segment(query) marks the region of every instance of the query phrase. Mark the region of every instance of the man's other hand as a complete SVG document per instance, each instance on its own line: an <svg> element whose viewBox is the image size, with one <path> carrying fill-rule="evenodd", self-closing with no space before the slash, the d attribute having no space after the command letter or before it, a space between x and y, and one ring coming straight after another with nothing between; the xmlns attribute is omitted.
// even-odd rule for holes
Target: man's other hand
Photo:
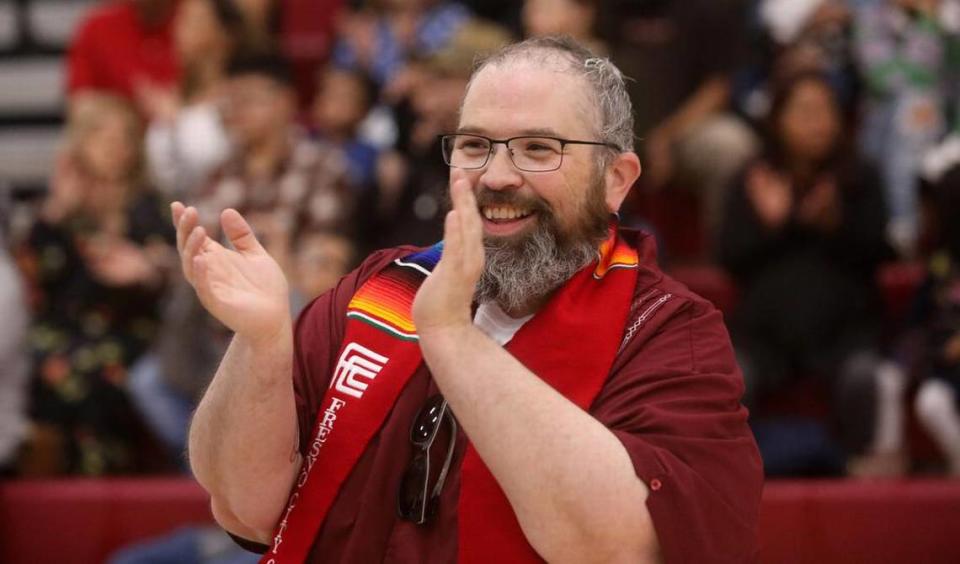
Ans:
<svg viewBox="0 0 960 564"><path fill-rule="evenodd" d="M450 188L454 209L447 214L444 227L444 246L441 260L421 286L415 298L412 309L413 318L419 335L423 336L430 333L458 329L472 324L471 306L476 286L484 265L483 229L476 200L468 181L459 180Z"/></svg>

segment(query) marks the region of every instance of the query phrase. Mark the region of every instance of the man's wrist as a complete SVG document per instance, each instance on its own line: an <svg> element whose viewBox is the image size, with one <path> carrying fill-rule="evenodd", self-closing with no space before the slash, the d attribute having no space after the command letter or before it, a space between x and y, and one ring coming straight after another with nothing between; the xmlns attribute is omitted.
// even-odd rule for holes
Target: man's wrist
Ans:
<svg viewBox="0 0 960 564"><path fill-rule="evenodd" d="M450 339L455 340L462 338L464 334L477 329L470 320L461 322L434 325L425 325L422 327L417 327L417 333L421 340L437 341Z"/></svg>
<svg viewBox="0 0 960 564"><path fill-rule="evenodd" d="M476 333L480 332L478 328L471 323L461 323L420 329L418 327L419 344L426 360L436 359L438 355L451 354L460 354L463 348L471 342Z"/></svg>
<svg viewBox="0 0 960 564"><path fill-rule="evenodd" d="M245 347L256 354L281 352L287 350L292 350L292 344L293 340L292 331L292 321L288 317L283 323L276 328L271 330L267 330L256 334L236 333L235 337L237 344Z"/></svg>

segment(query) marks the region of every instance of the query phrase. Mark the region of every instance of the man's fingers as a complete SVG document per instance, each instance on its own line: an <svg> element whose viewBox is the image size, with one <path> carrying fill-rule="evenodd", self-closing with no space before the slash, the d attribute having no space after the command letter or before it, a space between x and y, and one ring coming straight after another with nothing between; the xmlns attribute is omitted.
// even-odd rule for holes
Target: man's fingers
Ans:
<svg viewBox="0 0 960 564"><path fill-rule="evenodd" d="M200 250L202 245L207 238L205 230L202 226L196 226L191 232L185 244L184 250L186 255L191 256L195 255Z"/></svg>
<svg viewBox="0 0 960 564"><path fill-rule="evenodd" d="M463 205L462 209L463 213L462 217L462 226L464 230L465 242L472 251L475 244L482 244L482 223L479 212L475 195L468 185L464 191Z"/></svg>
<svg viewBox="0 0 960 564"><path fill-rule="evenodd" d="M196 255L190 260L191 264L191 270L194 274L194 280L192 283L201 302L205 305L210 303L209 256L203 255Z"/></svg>
<svg viewBox="0 0 960 564"><path fill-rule="evenodd" d="M202 226L196 226L187 238L183 252L181 256L185 275L187 276L188 280L192 280L193 275L192 271L193 267L193 262L196 257L205 255L216 256L228 251L223 246L209 236Z"/></svg>
<svg viewBox="0 0 960 564"><path fill-rule="evenodd" d="M195 279L194 266L194 260L198 253L206 237L205 231L201 226L196 226L189 234L184 242L181 252L181 262L185 277L189 282L194 283Z"/></svg>
<svg viewBox="0 0 960 564"><path fill-rule="evenodd" d="M196 209L192 207L186 207L182 212L177 223L177 242L178 250L182 252L187 238L197 224L198 220L198 214Z"/></svg>
<svg viewBox="0 0 960 564"><path fill-rule="evenodd" d="M241 253L258 252L264 252L263 248L257 240L252 229L245 219L235 209L225 209L221 215L221 225L226 236L236 250Z"/></svg>
<svg viewBox="0 0 960 564"><path fill-rule="evenodd" d="M452 184L450 188L451 192L451 199L454 211L462 209L465 204L464 201L464 192L469 190L469 182L465 180L458 180Z"/></svg>
<svg viewBox="0 0 960 564"><path fill-rule="evenodd" d="M459 215L459 211L455 209L447 213L444 226L444 246L441 258L441 263L445 264L454 269L459 269L460 262L462 261L462 235Z"/></svg>
<svg viewBox="0 0 960 564"><path fill-rule="evenodd" d="M185 208L183 204L178 201L173 201L170 206L173 226L176 228L179 224L180 219Z"/></svg>
<svg viewBox="0 0 960 564"><path fill-rule="evenodd" d="M457 212L460 235L460 257L464 262L463 266L471 265L478 260L482 260L482 223L479 216L476 199L469 182L465 180L458 180L452 187L454 208Z"/></svg>

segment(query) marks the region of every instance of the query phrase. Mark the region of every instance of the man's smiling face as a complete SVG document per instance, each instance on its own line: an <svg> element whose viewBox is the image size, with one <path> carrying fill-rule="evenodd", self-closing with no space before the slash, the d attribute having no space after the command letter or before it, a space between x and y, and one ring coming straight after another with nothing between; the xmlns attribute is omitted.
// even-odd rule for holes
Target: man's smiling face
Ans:
<svg viewBox="0 0 960 564"><path fill-rule="evenodd" d="M606 150L589 145L570 144L563 147L562 167L546 172L525 172L516 167L504 145L496 144L486 166L476 170L451 168L451 182L464 177L469 180L477 196L483 223L485 239L490 243L517 244L539 228L552 228L558 242L564 245L603 237L610 208L606 203L603 171L598 170L597 150ZM539 65L523 60L499 66L487 66L475 77L464 99L458 132L476 134L498 139L538 135L568 139L598 141L595 130L596 112L587 99L589 89L582 79L551 64Z"/></svg>
<svg viewBox="0 0 960 564"><path fill-rule="evenodd" d="M504 144L493 144L493 153L481 169L451 168L450 182L466 178L475 192L483 226L486 262L475 296L480 303L494 301L510 314L527 314L536 308L556 289L597 256L598 245L606 235L610 212L618 208L620 201L609 196L607 174L599 165L598 151L609 149L589 145L567 144L554 155L539 145L528 146L527 155L542 159L539 163L554 163L562 151L562 163L555 170L532 172L518 169ZM589 102L587 83L557 61L548 58L528 60L522 59L488 66L477 73L464 99L457 133L481 135L493 139L507 139L520 136L541 136L584 141L599 141L596 131L597 111ZM484 144L464 148L482 161ZM534 161L523 161L517 147L513 156L527 168L536 168Z"/></svg>

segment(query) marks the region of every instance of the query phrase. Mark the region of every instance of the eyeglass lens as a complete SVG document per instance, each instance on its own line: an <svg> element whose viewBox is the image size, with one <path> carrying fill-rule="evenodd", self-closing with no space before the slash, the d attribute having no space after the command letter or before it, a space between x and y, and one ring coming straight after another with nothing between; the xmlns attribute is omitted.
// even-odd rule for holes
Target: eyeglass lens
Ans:
<svg viewBox="0 0 960 564"><path fill-rule="evenodd" d="M563 153L563 144L559 140L540 137L517 137L507 141L507 149L512 161L517 168L527 171L544 171L555 170L561 165ZM494 148L494 143L483 137L465 134L447 135L442 140L444 157L447 164L454 167L468 169L477 169L486 165Z"/></svg>

